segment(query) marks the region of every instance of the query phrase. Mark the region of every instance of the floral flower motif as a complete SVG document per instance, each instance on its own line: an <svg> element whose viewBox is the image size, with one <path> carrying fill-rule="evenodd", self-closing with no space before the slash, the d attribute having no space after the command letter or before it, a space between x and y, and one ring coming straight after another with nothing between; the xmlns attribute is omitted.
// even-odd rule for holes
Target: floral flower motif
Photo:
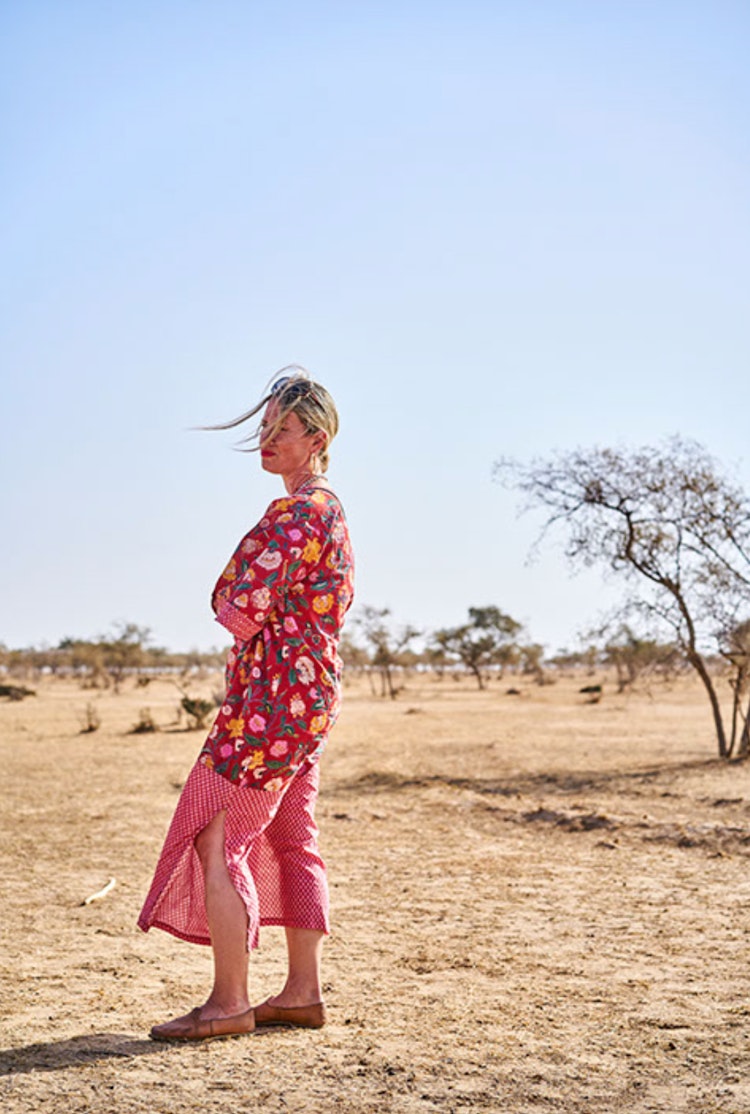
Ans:
<svg viewBox="0 0 750 1114"><path fill-rule="evenodd" d="M227 727L228 731L231 738L236 739L242 736L244 729L244 720L239 716L229 720Z"/></svg>
<svg viewBox="0 0 750 1114"><path fill-rule="evenodd" d="M221 708L221 714L224 716L231 716L232 712L232 707L228 704L224 704Z"/></svg>
<svg viewBox="0 0 750 1114"><path fill-rule="evenodd" d="M250 755L243 759L241 765L244 771L251 771L263 764L263 750L260 748L254 748Z"/></svg>
<svg viewBox="0 0 750 1114"><path fill-rule="evenodd" d="M288 633L296 633L299 629L296 621L292 616L287 616L284 620L284 630Z"/></svg>
<svg viewBox="0 0 750 1114"><path fill-rule="evenodd" d="M259 546L259 542L251 538L247 538L242 542L241 549L242 554L251 554L257 550Z"/></svg>
<svg viewBox="0 0 750 1114"><path fill-rule="evenodd" d="M270 746L270 755L276 758L282 757L287 754L289 747L288 741L281 739L283 740L277 740Z"/></svg>
<svg viewBox="0 0 750 1114"><path fill-rule="evenodd" d="M332 594L327 594L323 596L318 596L313 599L313 609L319 614L324 614L330 611L334 602Z"/></svg>
<svg viewBox="0 0 750 1114"><path fill-rule="evenodd" d="M234 602L234 606L241 609L246 608L248 604L248 598L247 593L242 593L238 596L237 596Z"/></svg>
<svg viewBox="0 0 750 1114"><path fill-rule="evenodd" d="M326 714L322 713L312 718L309 726L312 734L319 734L325 726L328 718Z"/></svg>
<svg viewBox="0 0 750 1114"><path fill-rule="evenodd" d="M223 578L231 580L235 578L236 574L236 566L235 561L233 558L228 564L225 569L223 574Z"/></svg>
<svg viewBox="0 0 750 1114"><path fill-rule="evenodd" d="M315 679L315 673L312 661L307 656L299 656L295 663L297 672L303 684L310 684Z"/></svg>
<svg viewBox="0 0 750 1114"><path fill-rule="evenodd" d="M227 758L233 754L234 750L233 746L225 742L220 748L219 753L222 758Z"/></svg>
<svg viewBox="0 0 750 1114"><path fill-rule="evenodd" d="M267 720L264 717L257 713L247 722L248 730L254 734L259 734L265 729Z"/></svg>
<svg viewBox="0 0 750 1114"><path fill-rule="evenodd" d="M264 790L270 792L276 792L280 790L284 787L284 779L280 777L275 777L267 782L263 787Z"/></svg>
<svg viewBox="0 0 750 1114"><path fill-rule="evenodd" d="M256 563L265 569L270 570L277 568L282 563L282 554L277 550L273 551L266 548L256 559Z"/></svg>
<svg viewBox="0 0 750 1114"><path fill-rule="evenodd" d="M258 666L254 666L251 671L251 675L254 680L258 680L262 676L262 672Z"/></svg>
<svg viewBox="0 0 750 1114"><path fill-rule="evenodd" d="M292 528L287 532L290 539L295 542L301 540L303 536L301 531L296 528Z"/></svg>
<svg viewBox="0 0 750 1114"><path fill-rule="evenodd" d="M295 694L290 701L289 710L293 717L300 717L304 715L306 708L305 702L301 698L301 697Z"/></svg>
<svg viewBox="0 0 750 1114"><path fill-rule="evenodd" d="M251 597L254 606L259 609L264 609L268 607L271 601L271 597L269 589L265 587L261 587L252 592Z"/></svg>
<svg viewBox="0 0 750 1114"><path fill-rule="evenodd" d="M321 549L320 543L316 537L308 539L303 551L302 558L305 562L314 563L318 561Z"/></svg>

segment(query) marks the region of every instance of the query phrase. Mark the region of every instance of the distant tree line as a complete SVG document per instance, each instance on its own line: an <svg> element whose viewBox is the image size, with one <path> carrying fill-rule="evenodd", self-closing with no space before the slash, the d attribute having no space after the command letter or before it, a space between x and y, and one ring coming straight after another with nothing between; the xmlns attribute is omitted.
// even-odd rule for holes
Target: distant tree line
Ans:
<svg viewBox="0 0 750 1114"><path fill-rule="evenodd" d="M626 623L607 623L587 635L581 649L545 656L543 645L528 640L522 624L493 605L469 608L466 623L430 632L393 624L389 608L362 607L353 624L353 633L344 634L340 652L348 670L366 674L377 681L372 690L382 696L396 698L410 673L430 671L442 679L446 674L456 677L471 676L482 691L494 680L502 680L511 674L541 685L551 683L559 676L576 672L591 674L601 669L614 671L618 692L625 692L637 683L652 679L671 680L688 667L677 645L638 636ZM711 661L712 668L723 668L722 660ZM420 650L413 646L418 637L423 644Z"/></svg>
<svg viewBox="0 0 750 1114"><path fill-rule="evenodd" d="M152 676L167 673L185 677L200 671L216 669L224 665L224 654L218 651L206 652L193 651L176 653L151 644L151 633L149 628L130 623L115 624L111 633L91 639L65 637L55 646L11 650L0 643L0 669L11 677L29 680L44 674L78 678L83 687L119 690L126 677L134 677L145 685Z"/></svg>
<svg viewBox="0 0 750 1114"><path fill-rule="evenodd" d="M522 676L537 684L546 684L554 675L581 669L591 674L595 669L612 667L616 671L619 692L650 676L671 677L683 666L676 646L638 638L624 623L613 631L605 627L589 634L585 648L545 657L543 645L527 640L522 624L493 605L469 608L466 622L427 633L413 626L394 624L389 608L361 607L341 643L341 654L348 671L369 675L375 694L396 699L410 673L428 671L441 678L447 675L472 677L481 691L494 679L501 680L509 674ZM0 672L14 679L30 681L44 675L76 678L83 688L119 690L127 678L143 686L156 676L169 675L181 690L184 682L197 675L224 668L226 650L174 652L152 645L150 629L130 623L120 623L109 634L92 639L65 637L55 646L8 649L0 643Z"/></svg>

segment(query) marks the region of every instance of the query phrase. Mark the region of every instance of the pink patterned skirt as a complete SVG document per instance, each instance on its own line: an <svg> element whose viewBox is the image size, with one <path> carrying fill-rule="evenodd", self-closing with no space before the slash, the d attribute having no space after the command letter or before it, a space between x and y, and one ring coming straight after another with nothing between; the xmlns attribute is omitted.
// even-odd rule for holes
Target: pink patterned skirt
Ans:
<svg viewBox="0 0 750 1114"><path fill-rule="evenodd" d="M182 791L155 872L153 882L137 923L145 932L155 926L185 940L210 946L210 936L206 917L204 879L194 840L218 812L225 809L225 854L231 881L243 900L248 916L248 950L257 947L260 925L279 925L312 929L328 933L328 893L325 866L319 854L314 813L319 783L319 765L306 763L280 792L238 787L200 762L195 764Z"/></svg>

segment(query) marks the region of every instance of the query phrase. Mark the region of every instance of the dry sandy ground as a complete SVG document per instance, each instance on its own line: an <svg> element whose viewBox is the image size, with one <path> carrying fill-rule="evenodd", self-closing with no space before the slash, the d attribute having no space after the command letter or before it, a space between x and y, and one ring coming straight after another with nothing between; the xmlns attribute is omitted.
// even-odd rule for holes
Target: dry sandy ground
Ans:
<svg viewBox="0 0 750 1114"><path fill-rule="evenodd" d="M450 680L412 682L395 704L372 699L365 684L350 685L344 713L325 757L319 816L332 887L334 930L326 951L326 992L332 1023L321 1033L283 1031L190 1047L164 1047L147 1040L149 1026L201 1001L210 976L210 952L155 931L143 936L134 925L178 792L202 740L200 733L167 728L154 735L127 735L143 703L166 728L179 698L168 682L95 697L104 724L96 734L80 735L80 715L89 695L68 682L46 681L35 698L0 706L3 771L2 1039L0 1105L5 1114L25 1111L176 1114L189 1111L420 1112L659 1112L701 1114L750 1112L748 955L750 838L748 768L716 763L704 699L691 683L620 698L609 685L600 704L586 704L573 680L510 697L501 682L484 694ZM251 967L258 999L279 988L284 964L282 933L268 928ZM104 900L80 905L113 875L118 885Z"/></svg>

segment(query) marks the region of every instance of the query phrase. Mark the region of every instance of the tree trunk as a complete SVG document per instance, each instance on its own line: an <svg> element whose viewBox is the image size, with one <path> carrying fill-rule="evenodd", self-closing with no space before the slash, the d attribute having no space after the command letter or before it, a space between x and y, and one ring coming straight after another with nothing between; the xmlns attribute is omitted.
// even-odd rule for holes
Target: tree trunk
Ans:
<svg viewBox="0 0 750 1114"><path fill-rule="evenodd" d="M474 675L477 681L479 690L483 690L485 687L484 680L482 675L481 670L478 666L472 664L470 667L471 671Z"/></svg>
<svg viewBox="0 0 750 1114"><path fill-rule="evenodd" d="M698 673L703 683L709 698L711 705L718 745L719 758L728 759L729 754L720 703L712 680L703 658L696 648L697 641L695 627L692 616L680 591L676 585L667 585L677 604L684 618L688 633L686 655L690 664Z"/></svg>
<svg viewBox="0 0 750 1114"><path fill-rule="evenodd" d="M723 759L729 758L729 754L719 700L711 677L701 655L694 650L688 650L688 660L698 673L706 689L711 705L717 738L719 757Z"/></svg>
<svg viewBox="0 0 750 1114"><path fill-rule="evenodd" d="M729 756L733 755L737 739L738 727L742 721L740 705L741 701L740 680L740 676L736 675L734 679L729 681L733 691L731 723L731 730L728 751Z"/></svg>
<svg viewBox="0 0 750 1114"><path fill-rule="evenodd" d="M744 724L740 740L739 750L736 756L741 759L746 759L750 754L750 703L749 701L744 720Z"/></svg>

